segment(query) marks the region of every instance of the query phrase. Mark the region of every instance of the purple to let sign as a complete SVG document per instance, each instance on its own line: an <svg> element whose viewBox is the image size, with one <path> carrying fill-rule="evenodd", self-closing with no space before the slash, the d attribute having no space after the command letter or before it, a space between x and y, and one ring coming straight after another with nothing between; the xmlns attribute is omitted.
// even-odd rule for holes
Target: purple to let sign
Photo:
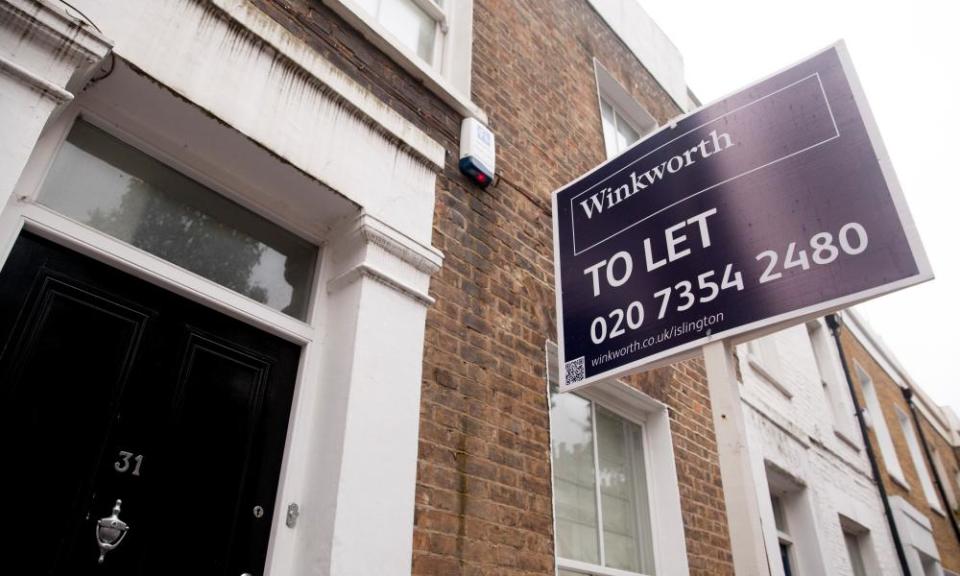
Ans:
<svg viewBox="0 0 960 576"><path fill-rule="evenodd" d="M554 193L553 199L561 389L566 390L678 358L711 340L734 336L744 338L772 325L782 326L932 278L930 267L842 42L813 57L678 120Z"/></svg>

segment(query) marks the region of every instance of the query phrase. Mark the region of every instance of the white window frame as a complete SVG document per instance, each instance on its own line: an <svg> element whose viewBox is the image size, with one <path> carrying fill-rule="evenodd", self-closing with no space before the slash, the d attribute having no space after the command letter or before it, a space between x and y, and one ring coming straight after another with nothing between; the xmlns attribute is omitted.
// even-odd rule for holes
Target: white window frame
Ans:
<svg viewBox="0 0 960 576"><path fill-rule="evenodd" d="M606 102L611 105L616 115L623 119L639 136L638 141L642 140L647 135L655 130L658 126L657 120L639 103L628 92L597 59L594 59L594 67L597 87L598 107L598 118L602 127L602 103ZM608 144L605 140L605 153Z"/></svg>
<svg viewBox="0 0 960 576"><path fill-rule="evenodd" d="M946 468L941 457L940 452L937 448L931 447L932 458L934 467L934 471L946 495L948 502L946 503L950 511L957 511L958 503L956 493L952 484L951 477Z"/></svg>
<svg viewBox="0 0 960 576"><path fill-rule="evenodd" d="M856 549L865 571L865 574L881 574L882 572L873 541L871 529L842 513L838 515L841 534L845 541L846 548L846 539L848 536L855 539ZM847 558L850 563L852 571L852 559ZM849 549L847 555L849 557Z"/></svg>
<svg viewBox="0 0 960 576"><path fill-rule="evenodd" d="M407 51L415 58L427 64L430 68L438 70L442 73L445 56L448 51L446 44L446 37L450 30L450 1L443 6L439 5L435 0L411 0L409 1L422 10L435 23L432 56L432 60L426 60L419 55L409 51L410 47L400 44ZM363 17L368 17L380 28L379 33L397 43L401 43L384 25L380 23L378 14L371 14L367 11L354 0L341 0L346 6L356 5L356 11L361 12ZM393 0L375 0L382 10L382 2L388 2Z"/></svg>
<svg viewBox="0 0 960 576"><path fill-rule="evenodd" d="M788 558L791 568L791 573L796 573L798 569L796 549L795 543L793 538L787 530L789 530L789 523L783 501L783 494L779 493L771 493L771 505L775 519L778 515L778 511L782 519L784 526L774 526L777 536L778 546L786 545Z"/></svg>
<svg viewBox="0 0 960 576"><path fill-rule="evenodd" d="M788 400L793 398L793 391L787 386L785 377L781 354L779 348L778 333L772 333L746 342L748 366L758 375Z"/></svg>
<svg viewBox="0 0 960 576"><path fill-rule="evenodd" d="M880 404L872 377L858 362L854 361L854 369L865 399L864 407L869 425L875 432L886 470L892 479L908 491L910 487L906 480L900 463Z"/></svg>
<svg viewBox="0 0 960 576"><path fill-rule="evenodd" d="M576 395L591 401L594 414L597 406L642 427L644 459L653 554L654 574L689 575L675 461L667 406L620 381L606 381L576 390ZM644 576L640 573L607 567L555 556L557 569L598 576ZM546 393L548 407L550 400L550 385L555 383L559 373L556 343L548 341L545 348L547 372ZM551 433L551 472L550 477L552 498L554 502L552 437ZM602 531L602 510L598 509L598 530ZM603 547L603 538L599 537L600 546Z"/></svg>
<svg viewBox="0 0 960 576"><path fill-rule="evenodd" d="M432 0L411 0L437 22L433 61L427 62L393 35L389 30L355 0L321 0L355 28L368 40L409 73L423 82L425 86L465 117L475 117L486 124L486 114L471 101L473 4L473 0L444 0L442 7Z"/></svg>
<svg viewBox="0 0 960 576"><path fill-rule="evenodd" d="M929 506L939 514L945 515L944 509L939 500L923 455L911 416L897 406L893 406L907 445L910 456L920 482L922 490Z"/></svg>
<svg viewBox="0 0 960 576"><path fill-rule="evenodd" d="M116 267L138 277L146 278L170 291L200 302L207 306L243 320L299 344L307 344L315 338L316 293L319 286L324 251L319 237L306 234L275 214L265 214L260 207L248 201L243 191L222 183L217 175L202 171L151 141L150 136L135 134L130 124L124 129L107 119L108 112L98 107L74 105L66 110L47 128L18 184L17 198L20 203L22 225L15 230L26 229L64 244L78 251L109 262ZM73 125L82 116L84 121L205 186L212 191L297 234L318 246L317 257L304 321L290 316L157 256L146 252L108 234L94 229L37 202L42 185Z"/></svg>
<svg viewBox="0 0 960 576"><path fill-rule="evenodd" d="M638 133L631 123L627 120L619 108L601 95L601 122L605 123L606 119L602 117L604 104L610 108L612 115L612 123L613 139L612 141L605 128L604 133L605 149L608 159L613 158L619 155L625 151L634 143L639 140L639 134L637 140L627 143L625 147L620 150L620 143L618 137L621 133L621 126L626 126L635 133Z"/></svg>
<svg viewBox="0 0 960 576"><path fill-rule="evenodd" d="M769 523L769 531L765 530L765 539L769 558L772 554L779 558L779 546L781 542L789 544L792 571L793 575L826 573L825 559L821 546L817 514L815 510L814 495L804 480L769 460L764 462L766 486L766 492L769 496L766 510L762 510L761 514ZM776 525L773 507L773 495L779 498L785 527L789 532L781 532ZM773 574L783 574L778 562ZM770 549L775 543L777 548Z"/></svg>
<svg viewBox="0 0 960 576"><path fill-rule="evenodd" d="M842 532L846 547L849 564L854 576L867 576L866 565L862 548L862 542L860 538L857 534L844 530ZM857 570L858 563L861 569Z"/></svg>
<svg viewBox="0 0 960 576"><path fill-rule="evenodd" d="M896 525L901 528L900 533L909 568L910 574L914 576L920 575L929 576L928 568L939 568L940 556L934 535L933 525L928 515L921 512L900 495L890 497L890 505L894 512ZM942 576L942 571L935 574Z"/></svg>
<svg viewBox="0 0 960 576"><path fill-rule="evenodd" d="M823 319L817 319L807 323L807 329L824 395L832 416L834 433L839 438L844 441L856 450L860 449L855 430L854 413L849 397L849 390L845 385L840 364L840 360L835 347L832 343L828 328Z"/></svg>
<svg viewBox="0 0 960 576"><path fill-rule="evenodd" d="M920 552L918 553L923 571L923 576L944 576L945 573L940 560L929 555Z"/></svg>
<svg viewBox="0 0 960 576"><path fill-rule="evenodd" d="M86 107L73 107L64 112L65 121L56 127L61 130L55 142L51 142L53 154L46 159L38 174L39 180L33 179L26 197L20 198L35 203L29 210L34 216L46 222L53 222L59 217L69 221L68 227L76 226L94 231L135 250L156 259L158 266L173 267L178 273L171 272L171 277L176 278L189 276L209 282L220 288L226 289L235 301L239 298L255 302L297 320L299 324L287 324L291 328L295 325L303 337L313 333L309 326L316 300L317 269L323 264L323 241L317 235L295 230L291 223L276 215L266 215L244 195L247 191L242 191L223 182L214 175L199 170L190 162L182 160L151 143L148 136L141 136L120 127L106 119L102 111L96 112ZM300 316L291 315L218 282L137 246L106 231L81 222L74 217L59 211L40 200L43 186L54 163L69 135L78 122L84 123L105 135L107 139L115 141L160 164L167 170L177 173L203 187L209 194L217 196L244 208L253 214L314 247L316 251L312 262L313 272L308 284L301 287L308 300ZM248 230L238 229L243 234ZM217 214L209 214L215 219Z"/></svg>

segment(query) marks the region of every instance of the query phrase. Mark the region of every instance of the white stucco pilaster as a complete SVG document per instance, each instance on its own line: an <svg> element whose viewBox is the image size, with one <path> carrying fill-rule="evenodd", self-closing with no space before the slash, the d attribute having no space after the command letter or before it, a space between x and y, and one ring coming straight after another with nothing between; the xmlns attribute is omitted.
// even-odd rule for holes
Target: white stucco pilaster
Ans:
<svg viewBox="0 0 960 576"><path fill-rule="evenodd" d="M42 0L0 0L0 124L3 128L0 132L0 206L6 203L31 153L44 126L58 108L72 100L74 90L83 85L110 50L110 42L87 24L67 14L61 6Z"/></svg>
<svg viewBox="0 0 960 576"><path fill-rule="evenodd" d="M304 477L311 488L304 492L304 508L311 517L298 535L296 574L352 575L357 574L397 575L410 573L419 424L420 395L425 316L431 299L427 294L430 275L439 269L443 256L433 248L418 243L370 215L363 214L349 224L327 251L325 308L328 328L323 338L324 348L314 438L323 448Z"/></svg>

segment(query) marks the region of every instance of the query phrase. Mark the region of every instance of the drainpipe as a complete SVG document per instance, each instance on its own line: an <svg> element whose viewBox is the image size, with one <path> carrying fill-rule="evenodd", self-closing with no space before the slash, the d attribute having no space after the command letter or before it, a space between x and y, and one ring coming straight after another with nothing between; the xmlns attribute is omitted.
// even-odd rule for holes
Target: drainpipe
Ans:
<svg viewBox="0 0 960 576"><path fill-rule="evenodd" d="M913 400L913 390L909 387L901 389L902 393L910 408L911 414L922 445L927 462L933 473L933 477L939 494L944 505L947 509L946 514L949 519L958 543L960 543L960 529L954 516L953 512L949 507L950 504L936 466L933 461L932 454L927 441L918 416L918 410Z"/></svg>
<svg viewBox="0 0 960 576"><path fill-rule="evenodd" d="M867 432L867 427L862 409L859 404L852 378L843 348L840 336L841 321L837 314L830 314L824 317L833 336L839 355L846 380L848 385L864 444L865 449L880 496L903 576L907 576L911 574L904 549L885 487L881 475L878 462Z"/></svg>

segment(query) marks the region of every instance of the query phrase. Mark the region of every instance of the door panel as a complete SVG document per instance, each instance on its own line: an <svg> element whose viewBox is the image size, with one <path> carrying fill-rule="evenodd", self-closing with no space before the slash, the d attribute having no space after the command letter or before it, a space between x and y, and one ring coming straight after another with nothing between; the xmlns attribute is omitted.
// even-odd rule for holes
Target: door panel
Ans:
<svg viewBox="0 0 960 576"><path fill-rule="evenodd" d="M15 495L8 517L19 520L0 529L0 552L17 574L108 574L126 575L192 574L236 576L244 572L262 574L299 354L299 347L27 233L20 237L0 275L0 447L9 466L0 479L2 494ZM109 515L117 499L122 500L120 518L131 526L123 542L97 564L96 521Z"/></svg>
<svg viewBox="0 0 960 576"><path fill-rule="evenodd" d="M183 557L206 557L209 563L208 570L218 571L228 567L236 531L242 532L255 521L269 528L273 502L255 502L252 494L248 494L248 460L260 458L255 440L263 414L269 364L267 360L230 342L220 341L191 329L188 337L175 402L176 415L170 432L175 441L169 456L180 460L180 466L170 467L183 473L167 478L169 502L194 502L203 506L210 536L200 541L184 542ZM253 506L260 506L265 511L255 518ZM170 569L182 570L182 565Z"/></svg>
<svg viewBox="0 0 960 576"><path fill-rule="evenodd" d="M29 538L18 544L18 552L36 560L38 573L45 573L67 552L66 547L90 505L92 483L106 438L114 420L125 380L137 351L147 315L44 272L43 277L28 300L20 325L6 336L8 352L0 366L0 380L3 384L0 434L6 466L3 494L8 495L8 518L22 518L25 533L53 534L56 538ZM100 326L103 332L91 339L89 326Z"/></svg>

